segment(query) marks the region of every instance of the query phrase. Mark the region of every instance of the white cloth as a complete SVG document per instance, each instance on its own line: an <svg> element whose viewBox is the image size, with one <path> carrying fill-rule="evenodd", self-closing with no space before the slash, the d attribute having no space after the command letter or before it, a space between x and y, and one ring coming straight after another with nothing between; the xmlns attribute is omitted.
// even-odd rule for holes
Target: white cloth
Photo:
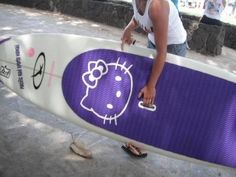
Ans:
<svg viewBox="0 0 236 177"><path fill-rule="evenodd" d="M170 9L169 14L168 32L167 41L167 45L174 44L181 44L185 42L186 40L187 34L184 28L177 9L174 4L169 0L165 0L168 1ZM153 30L153 25L148 13L149 7L152 1L153 0L147 0L147 2L144 14L142 15L138 12L135 0L132 0L132 2L134 13L134 17L137 22L141 28L147 32L148 32L148 36L149 40L151 40L152 43L155 44L155 42Z"/></svg>

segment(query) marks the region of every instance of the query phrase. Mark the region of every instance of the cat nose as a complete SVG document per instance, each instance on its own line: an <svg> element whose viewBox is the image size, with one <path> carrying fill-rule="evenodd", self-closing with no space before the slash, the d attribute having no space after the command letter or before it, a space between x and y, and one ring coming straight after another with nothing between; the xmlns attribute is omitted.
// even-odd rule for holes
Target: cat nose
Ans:
<svg viewBox="0 0 236 177"><path fill-rule="evenodd" d="M107 104L107 108L109 109L113 109L113 105L111 104Z"/></svg>

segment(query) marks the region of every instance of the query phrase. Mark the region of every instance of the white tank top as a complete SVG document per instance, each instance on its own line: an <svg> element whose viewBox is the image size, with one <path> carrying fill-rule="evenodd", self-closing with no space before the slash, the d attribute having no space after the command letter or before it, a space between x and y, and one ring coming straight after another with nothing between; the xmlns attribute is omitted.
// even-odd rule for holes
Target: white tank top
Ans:
<svg viewBox="0 0 236 177"><path fill-rule="evenodd" d="M167 45L174 44L181 44L185 42L186 40L187 34L184 28L177 9L173 3L169 0L167 0L169 4L170 9L169 16L168 32L167 41ZM137 22L142 29L147 32L148 32L148 36L149 40L151 40L152 43L155 44L155 42L153 30L153 25L148 13L149 7L152 1L153 0L147 0L147 4L146 5L144 14L142 15L138 12L135 0L132 0L132 2L134 13L134 17Z"/></svg>
<svg viewBox="0 0 236 177"><path fill-rule="evenodd" d="M223 3L222 0L208 0L205 5L205 9L204 14L205 15L210 18L220 20L221 14L224 9Z"/></svg>

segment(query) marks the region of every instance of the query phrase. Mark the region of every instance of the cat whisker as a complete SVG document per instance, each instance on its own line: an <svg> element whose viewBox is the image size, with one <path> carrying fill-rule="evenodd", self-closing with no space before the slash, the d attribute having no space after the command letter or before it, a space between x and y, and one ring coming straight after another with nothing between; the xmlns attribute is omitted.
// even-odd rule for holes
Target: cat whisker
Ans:
<svg viewBox="0 0 236 177"><path fill-rule="evenodd" d="M110 116L109 121L109 123L110 125L113 118L113 116Z"/></svg>
<svg viewBox="0 0 236 177"><path fill-rule="evenodd" d="M128 72L129 72L129 71L132 67L134 65L131 65L126 69L125 74Z"/></svg>
<svg viewBox="0 0 236 177"><path fill-rule="evenodd" d="M121 72L125 67L126 69L125 64L126 66L126 61L125 61L122 66L124 67L121 67Z"/></svg>
<svg viewBox="0 0 236 177"><path fill-rule="evenodd" d="M117 60L115 67L115 70L117 70L117 69L118 64L119 66L120 56Z"/></svg>
<svg viewBox="0 0 236 177"><path fill-rule="evenodd" d="M114 120L116 127L117 125L117 115L115 113Z"/></svg>
<svg viewBox="0 0 236 177"><path fill-rule="evenodd" d="M103 122L104 126L107 119L107 114L104 116Z"/></svg>

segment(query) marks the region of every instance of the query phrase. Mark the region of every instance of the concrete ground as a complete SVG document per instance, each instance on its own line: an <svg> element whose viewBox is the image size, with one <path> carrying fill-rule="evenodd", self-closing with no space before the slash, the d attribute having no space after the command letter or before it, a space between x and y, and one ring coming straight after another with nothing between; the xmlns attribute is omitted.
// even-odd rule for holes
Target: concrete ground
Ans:
<svg viewBox="0 0 236 177"><path fill-rule="evenodd" d="M89 131L74 125L38 108L15 94L0 83L0 177L91 177L184 177L236 177L236 170L230 169L225 169L192 163L185 161L173 159L156 154L150 153L147 158L141 160L132 158L122 151L120 147L121 143ZM45 12L32 9L0 4L0 36L6 34L22 34L38 32L49 32L70 33L119 40L123 30L82 19L70 17L58 14ZM93 159L86 160L76 155L70 151L69 146L74 139L80 139L93 151ZM222 58L227 59L227 63L235 64L235 51L225 48L222 56L214 58L206 58L206 60L221 61L221 65L223 66ZM139 45L145 45L146 39L142 36L135 34L137 40ZM203 58L203 56L192 52L188 52L188 57Z"/></svg>

